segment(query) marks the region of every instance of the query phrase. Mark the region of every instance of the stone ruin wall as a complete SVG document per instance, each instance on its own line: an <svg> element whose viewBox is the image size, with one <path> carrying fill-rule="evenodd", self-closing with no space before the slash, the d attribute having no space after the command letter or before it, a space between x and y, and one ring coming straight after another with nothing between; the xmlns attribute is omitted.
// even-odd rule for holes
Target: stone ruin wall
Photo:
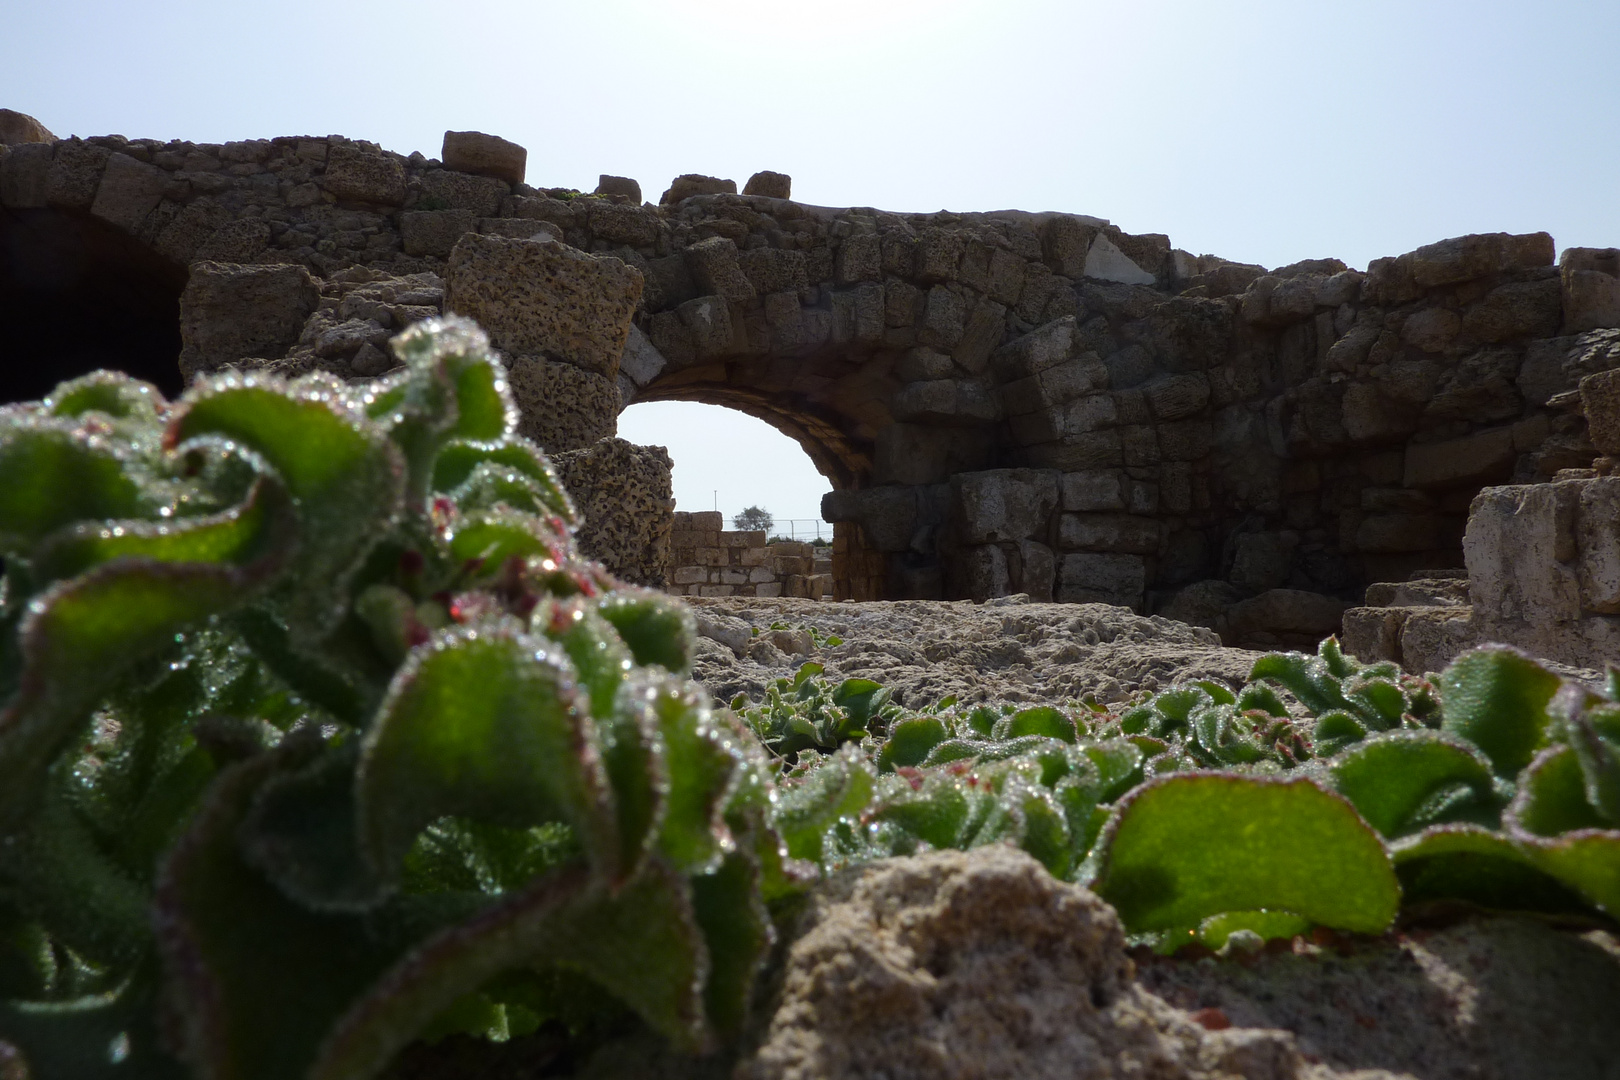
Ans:
<svg viewBox="0 0 1620 1080"><path fill-rule="evenodd" d="M1589 466L1595 453L1573 391L1580 376L1620 364L1602 328L1620 326L1620 269L1614 252L1569 248L1558 265L1550 236L1493 234L1446 240L1356 271L1331 258L1270 270L1176 250L1163 235L1130 236L1099 219L1064 214L891 214L866 208L828 209L790 201L787 178L763 173L743 195L730 182L683 176L654 207L632 182L607 178L595 196L523 184L521 149L483 136L470 155L447 139L444 162L336 137L260 140L212 146L112 138L0 146L0 205L13 231L54 215L95 219L190 273L181 318L188 371L252 359L298 371L311 365L362 378L391 365L381 346L403 324L449 305L490 326L526 407L527 429L551 452L584 451L615 432L615 414L634 400L687 399L726 405L763 417L800 442L834 487L823 508L834 525L833 588L839 598L977 598L1016 592L1068 601L1101 600L1217 626L1231 641L1286 645L1328 632L1367 583L1460 566L1469 503L1484 485L1551 479L1560 469ZM649 581L667 561L667 523L637 537ZM532 309L559 290L575 289L568 318Z"/></svg>
<svg viewBox="0 0 1620 1080"><path fill-rule="evenodd" d="M831 599L834 593L830 551L808 543L792 541L768 541L766 530L725 530L722 514L716 512L676 512L670 539L671 559L666 588L671 594L712 597L737 596Z"/></svg>

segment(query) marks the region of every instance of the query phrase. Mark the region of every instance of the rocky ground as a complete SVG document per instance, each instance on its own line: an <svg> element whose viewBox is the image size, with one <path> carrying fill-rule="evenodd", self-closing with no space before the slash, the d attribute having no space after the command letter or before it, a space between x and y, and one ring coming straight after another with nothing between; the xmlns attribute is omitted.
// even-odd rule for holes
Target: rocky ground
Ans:
<svg viewBox="0 0 1620 1080"><path fill-rule="evenodd" d="M1155 690L1183 678L1212 677L1240 683L1259 653L1223 647L1214 631L1107 605L1034 603L1017 595L983 603L918 601L832 603L775 598L688 598L701 634L694 674L721 702L742 691L757 697L767 683L811 660L825 665L828 678L865 677L891 687L899 703L918 708L953 694L963 701L1063 702L1090 694L1103 703L1122 699L1141 689Z"/></svg>

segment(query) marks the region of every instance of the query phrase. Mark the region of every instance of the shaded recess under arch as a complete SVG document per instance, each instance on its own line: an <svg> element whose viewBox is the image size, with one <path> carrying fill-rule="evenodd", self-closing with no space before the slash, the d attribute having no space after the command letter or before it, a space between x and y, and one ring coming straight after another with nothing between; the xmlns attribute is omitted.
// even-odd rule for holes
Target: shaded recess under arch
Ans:
<svg viewBox="0 0 1620 1080"><path fill-rule="evenodd" d="M183 384L177 361L180 350L179 298L186 281L186 268L158 254L134 237L85 213L50 209L0 209L0 384L0 401L11 402L44 397L58 382L101 368L118 368L155 384L168 396L179 394Z"/></svg>

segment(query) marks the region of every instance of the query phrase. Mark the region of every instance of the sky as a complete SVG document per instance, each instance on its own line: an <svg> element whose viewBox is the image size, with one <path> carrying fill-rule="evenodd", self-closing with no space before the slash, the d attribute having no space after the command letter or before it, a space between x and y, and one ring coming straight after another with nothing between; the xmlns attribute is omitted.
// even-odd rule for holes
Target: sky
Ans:
<svg viewBox="0 0 1620 1080"><path fill-rule="evenodd" d="M1060 210L1105 217L1129 232L1167 233L1176 247L1269 266L1333 255L1355 266L1466 232L1547 230L1563 246L1620 246L1620 4L1612 0L1413 0L1212 2L1136 0L461 0L457 3L281 0L274 6L179 0L56 0L10 4L0 54L0 105L33 115L60 136L106 134L216 142L261 136L342 134L437 157L445 129L490 131L526 146L530 184L592 189L600 173L635 177L653 200L676 174L695 172L743 180L760 168L789 173L800 201L904 211ZM683 402L633 406L620 420L624 438L670 446L681 510L764 505L780 518L814 516L825 486L797 447L752 418Z"/></svg>

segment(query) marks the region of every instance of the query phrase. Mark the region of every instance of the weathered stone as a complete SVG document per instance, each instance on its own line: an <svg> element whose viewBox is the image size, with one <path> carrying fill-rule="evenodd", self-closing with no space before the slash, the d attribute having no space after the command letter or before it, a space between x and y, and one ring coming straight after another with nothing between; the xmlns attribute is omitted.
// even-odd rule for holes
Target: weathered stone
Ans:
<svg viewBox="0 0 1620 1080"><path fill-rule="evenodd" d="M684 174L675 178L660 199L660 205L673 206L693 196L719 194L737 194L737 189L734 181L706 176L699 174Z"/></svg>
<svg viewBox="0 0 1620 1080"><path fill-rule="evenodd" d="M1468 420L1477 423L1498 421L1517 417L1522 413L1523 400L1513 384L1521 361L1512 349L1498 347L1469 354L1445 374L1424 411L1425 417Z"/></svg>
<svg viewBox="0 0 1620 1080"><path fill-rule="evenodd" d="M47 206L48 180L54 149L51 143L24 143L9 148L7 153L0 155L0 205L12 209L37 209Z"/></svg>
<svg viewBox="0 0 1620 1080"><path fill-rule="evenodd" d="M0 145L14 146L24 144L48 144L56 141L56 137L34 117L9 109L0 109Z"/></svg>
<svg viewBox="0 0 1620 1080"><path fill-rule="evenodd" d="M1063 513L1059 526L1059 545L1064 550L1094 551L1143 555L1156 555L1160 545L1161 525L1156 519L1121 514L1083 513Z"/></svg>
<svg viewBox="0 0 1620 1080"><path fill-rule="evenodd" d="M832 522L858 522L877 551L896 552L907 550L916 531L918 516L918 488L907 486L885 485L861 490L837 490L824 495L821 506L823 519Z"/></svg>
<svg viewBox="0 0 1620 1080"><path fill-rule="evenodd" d="M1078 328L1075 317L1067 316L1052 321L1024 335L993 353L990 359L991 370L1005 382L1032 376L1071 358L1074 354L1075 341Z"/></svg>
<svg viewBox="0 0 1620 1080"><path fill-rule="evenodd" d="M108 159L90 211L92 215L129 232L135 231L162 200L169 177L160 169L122 153L114 153Z"/></svg>
<svg viewBox="0 0 1620 1080"><path fill-rule="evenodd" d="M548 453L580 449L616 434L616 419L621 407L621 397L615 380L576 366L535 356L507 357L508 381L521 414L518 433L537 442Z"/></svg>
<svg viewBox="0 0 1620 1080"><path fill-rule="evenodd" d="M731 318L729 305L720 296L703 296L687 302L677 308L675 314L687 330L698 357L706 359L725 355L732 350L737 330Z"/></svg>
<svg viewBox="0 0 1620 1080"><path fill-rule="evenodd" d="M1099 233L1093 240L1088 250L1085 262L1084 277L1119 283L1150 285L1156 281L1155 275L1141 266L1123 251L1105 234Z"/></svg>
<svg viewBox="0 0 1620 1080"><path fill-rule="evenodd" d="M1023 540L1042 534L1046 520L1058 503L1058 474L1048 470L1026 469L1003 469L957 474L951 478L953 510L964 543L975 544Z"/></svg>
<svg viewBox="0 0 1620 1080"><path fill-rule="evenodd" d="M1349 606L1337 598L1303 590L1276 588L1234 605L1228 616L1229 634L1238 641L1255 632L1323 637L1339 631L1343 613Z"/></svg>
<svg viewBox="0 0 1620 1080"><path fill-rule="evenodd" d="M1497 428L1480 431L1461 438L1432 443L1412 444L1407 450L1403 483L1407 487L1430 488L1485 482L1506 477L1511 470L1516 453L1511 428Z"/></svg>
<svg viewBox="0 0 1620 1080"><path fill-rule="evenodd" d="M1064 556L1059 574L1058 601L1066 603L1103 603L1136 609L1141 607L1146 581L1146 569L1141 556L1121 554L1075 553Z"/></svg>
<svg viewBox="0 0 1620 1080"><path fill-rule="evenodd" d="M1093 512L1098 511L1122 511L1126 508L1121 474L1115 470L1088 470L1064 473L1061 478L1062 508L1067 511Z"/></svg>
<svg viewBox="0 0 1620 1080"><path fill-rule="evenodd" d="M406 195L406 177L403 163L395 156L379 152L370 152L354 145L340 144L329 148L325 171L319 183L330 193L340 199L390 206L403 205Z"/></svg>
<svg viewBox="0 0 1620 1080"><path fill-rule="evenodd" d="M1210 389L1207 377L1200 372L1164 377L1146 385L1143 390L1146 399L1156 418L1161 421L1179 420L1202 411L1209 401Z"/></svg>
<svg viewBox="0 0 1620 1080"><path fill-rule="evenodd" d="M1226 581L1213 579L1195 582L1178 591L1158 614L1164 617L1195 626L1206 627L1222 634L1226 629L1228 612L1241 600L1242 594Z"/></svg>
<svg viewBox="0 0 1620 1080"><path fill-rule="evenodd" d="M194 254L195 259L223 262L241 263L256 262L269 245L273 234L269 223L261 220L246 218L226 222L207 236L197 247Z"/></svg>
<svg viewBox="0 0 1620 1080"><path fill-rule="evenodd" d="M475 131L446 131L443 138L441 156L445 168L459 172L496 178L514 185L525 181L527 152L524 147L499 137Z"/></svg>
<svg viewBox="0 0 1620 1080"><path fill-rule="evenodd" d="M627 334L625 347L620 359L619 370L621 377L628 377L636 388L644 387L660 374L666 366L667 360L639 327L632 323Z"/></svg>
<svg viewBox="0 0 1620 1080"><path fill-rule="evenodd" d="M1443 353L1454 341L1462 328L1462 319L1454 312L1444 308L1433 307L1420 310L1407 319L1401 330L1401 338L1406 344L1426 352Z"/></svg>
<svg viewBox="0 0 1620 1080"><path fill-rule="evenodd" d="M1052 270L1065 277L1079 279L1085 275L1087 253L1099 230L1098 224L1093 220L1069 215L1055 215L1043 225L1041 239L1043 256Z"/></svg>
<svg viewBox="0 0 1620 1080"><path fill-rule="evenodd" d="M1242 533L1233 538L1233 562L1229 576L1232 584L1249 593L1259 593L1280 587L1288 579L1293 553L1297 543L1297 536L1271 532Z"/></svg>
<svg viewBox="0 0 1620 1080"><path fill-rule="evenodd" d="M803 252L773 248L756 248L739 253L738 266L759 296L787 290L796 291L807 289L809 285L807 262Z"/></svg>
<svg viewBox="0 0 1620 1080"><path fill-rule="evenodd" d="M1486 619L1561 622L1578 618L1581 610L1578 575L1571 563L1577 553L1575 526L1580 482L1485 488L1473 501L1463 544L1473 608Z"/></svg>
<svg viewBox="0 0 1620 1080"><path fill-rule="evenodd" d="M846 237L839 247L835 260L835 284L849 285L864 281L878 281L881 275L881 238L875 233L860 233Z"/></svg>
<svg viewBox="0 0 1620 1080"><path fill-rule="evenodd" d="M1022 540L1017 543L1018 569L1013 585L1016 590L1029 596L1032 602L1049 602L1053 599L1056 574L1056 555L1049 546L1032 540Z"/></svg>
<svg viewBox="0 0 1620 1080"><path fill-rule="evenodd" d="M1579 383L1580 396L1590 438L1593 444L1601 453L1612 456L1620 455L1620 368L1585 376Z"/></svg>
<svg viewBox="0 0 1620 1080"><path fill-rule="evenodd" d="M736 244L729 238L714 236L692 245L685 250L686 263L698 288L704 293L718 296L728 301L741 302L755 299L755 287L742 271Z"/></svg>
<svg viewBox="0 0 1620 1080"><path fill-rule="evenodd" d="M634 204L642 204L642 192L639 184L635 179L599 173L599 182L595 190L596 194L622 197Z"/></svg>
<svg viewBox="0 0 1620 1080"><path fill-rule="evenodd" d="M471 211L476 217L492 217L499 214L503 203L510 193L510 185L505 181L495 177L474 175L449 169L439 169L424 173L419 180L427 204L422 209L446 209Z"/></svg>
<svg viewBox="0 0 1620 1080"><path fill-rule="evenodd" d="M965 309L961 296L946 287L936 285L927 293L921 318L919 322L917 340L923 344L951 350L961 339L964 332Z"/></svg>
<svg viewBox="0 0 1620 1080"><path fill-rule="evenodd" d="M1573 334L1597 328L1620 327L1620 249L1569 248L1559 257L1565 334Z"/></svg>
<svg viewBox="0 0 1620 1080"><path fill-rule="evenodd" d="M642 274L616 258L591 256L562 244L467 234L454 247L446 267L445 302L447 310L473 318L486 330L495 346L511 355L548 355L614 380L628 335L628 329L642 291Z"/></svg>
<svg viewBox="0 0 1620 1080"><path fill-rule="evenodd" d="M1387 514L1371 514L1362 520L1356 531L1356 546L1360 551L1372 553L1413 552L1451 546L1457 539L1455 530L1449 527L1446 519L1434 514L1391 513Z"/></svg>
<svg viewBox="0 0 1620 1080"><path fill-rule="evenodd" d="M102 178L103 169L111 154L109 149L73 138L56 144L47 174L46 203L53 208L71 210L87 210L91 207Z"/></svg>
<svg viewBox="0 0 1620 1080"><path fill-rule="evenodd" d="M1548 233L1518 235L1495 233L1470 235L1423 246L1411 253L1411 272L1413 283L1422 288L1431 288L1485 277L1511 270L1533 269L1552 265L1555 251L1553 239Z"/></svg>
<svg viewBox="0 0 1620 1080"><path fill-rule="evenodd" d="M473 230L475 222L473 210L444 210L406 212L400 213L399 226L405 254L412 256L449 256L462 235ZM528 228L525 236L532 235L535 230L534 222L523 222Z"/></svg>
<svg viewBox="0 0 1620 1080"><path fill-rule="evenodd" d="M181 352L178 366L188 381L198 375L248 359L278 360L299 340L305 323L320 301L319 286L303 267L294 265L246 266L203 261L193 264L180 301Z"/></svg>
<svg viewBox="0 0 1620 1080"><path fill-rule="evenodd" d="M1012 582L1007 554L1000 545L985 544L963 547L955 561L953 591L979 602L995 597L1008 596L1012 591Z"/></svg>
<svg viewBox="0 0 1620 1080"><path fill-rule="evenodd" d="M897 392L893 401L893 416L900 422L928 422L952 425L969 425L992 422L1000 418L1000 409L992 388L977 380L942 379L909 383Z"/></svg>
<svg viewBox="0 0 1620 1080"><path fill-rule="evenodd" d="M1559 281L1554 278L1540 281L1509 283L1497 287L1468 309L1463 320L1463 327L1471 335L1480 341L1495 342L1523 336L1547 336L1557 332L1563 317L1562 295Z"/></svg>
<svg viewBox="0 0 1620 1080"><path fill-rule="evenodd" d="M670 558L669 540L673 522L672 465L666 450L656 446L638 446L617 438L599 440L585 449L555 454L552 459L565 486L585 519L575 536L583 554L600 561L622 580L654 588L662 588Z"/></svg>
<svg viewBox="0 0 1620 1080"><path fill-rule="evenodd" d="M763 170L752 175L745 185L743 195L785 199L791 198L791 177L785 174Z"/></svg>
<svg viewBox="0 0 1620 1080"><path fill-rule="evenodd" d="M1603 614L1620 614L1620 477L1599 477L1579 483L1579 496L1575 525L1575 543L1578 553L1578 575L1582 611Z"/></svg>

